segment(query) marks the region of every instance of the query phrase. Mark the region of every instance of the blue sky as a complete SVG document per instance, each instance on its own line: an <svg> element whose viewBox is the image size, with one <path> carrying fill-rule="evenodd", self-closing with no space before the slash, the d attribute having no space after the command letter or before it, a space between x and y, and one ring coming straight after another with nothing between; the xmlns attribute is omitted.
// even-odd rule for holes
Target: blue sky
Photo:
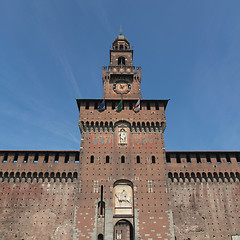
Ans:
<svg viewBox="0 0 240 240"><path fill-rule="evenodd" d="M227 1L219 0L188 0L124 1L50 0L0 0L0 149L58 149L77 150L80 146L80 132L78 128L78 111L75 98L102 98L102 66L109 65L109 50L112 42L119 33L120 25L134 50L134 65L142 67L142 93L144 99L171 99L166 110L167 126L165 133L166 150L240 150L240 109L240 0Z"/></svg>

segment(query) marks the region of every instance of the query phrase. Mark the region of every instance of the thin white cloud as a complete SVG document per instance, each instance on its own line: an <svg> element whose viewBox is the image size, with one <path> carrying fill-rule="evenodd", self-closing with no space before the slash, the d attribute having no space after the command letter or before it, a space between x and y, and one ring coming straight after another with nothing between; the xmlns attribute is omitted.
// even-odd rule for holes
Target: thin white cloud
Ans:
<svg viewBox="0 0 240 240"><path fill-rule="evenodd" d="M58 58L63 68L67 78L66 77L67 82L69 79L69 81L72 85L72 87L79 98L81 98L82 95L80 89L78 85L78 81L77 81L72 69L69 63L63 55L61 56L59 52L58 54L57 53L58 57Z"/></svg>

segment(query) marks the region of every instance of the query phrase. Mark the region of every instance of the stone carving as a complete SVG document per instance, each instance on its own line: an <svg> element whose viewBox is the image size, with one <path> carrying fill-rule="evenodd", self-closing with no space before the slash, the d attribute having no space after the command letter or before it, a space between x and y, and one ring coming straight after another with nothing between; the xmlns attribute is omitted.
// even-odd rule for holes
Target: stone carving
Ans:
<svg viewBox="0 0 240 240"><path fill-rule="evenodd" d="M127 184L121 183L120 184L115 186L114 189L113 198L114 196L114 215L133 215L133 190L131 186Z"/></svg>
<svg viewBox="0 0 240 240"><path fill-rule="evenodd" d="M119 192L115 194L116 197L119 203L127 203L131 204L131 197L129 196L128 195L125 189L123 189L122 192Z"/></svg>
<svg viewBox="0 0 240 240"><path fill-rule="evenodd" d="M119 132L120 142L120 144L127 144L127 140L126 142L127 138L126 140L127 136L125 129L122 128Z"/></svg>

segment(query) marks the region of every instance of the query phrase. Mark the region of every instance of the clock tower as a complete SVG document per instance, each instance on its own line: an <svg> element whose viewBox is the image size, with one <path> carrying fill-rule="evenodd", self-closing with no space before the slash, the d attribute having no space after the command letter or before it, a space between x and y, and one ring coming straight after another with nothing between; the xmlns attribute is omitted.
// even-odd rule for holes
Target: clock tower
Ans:
<svg viewBox="0 0 240 240"><path fill-rule="evenodd" d="M110 51L110 66L103 68L103 99L77 99L79 111L79 125L81 132L80 167L80 192L78 196L78 205L75 211L75 230L80 234L78 239L119 240L163 239L168 240L173 239L172 220L167 191L166 161L165 156L164 138L163 134L166 126L165 115L165 110L168 100L142 100L140 87L141 79L141 67L133 67L133 51L128 40L124 35L120 34L115 38ZM133 107L139 104L138 111Z"/></svg>
<svg viewBox="0 0 240 240"><path fill-rule="evenodd" d="M133 66L133 51L130 47L130 44L127 38L123 34L119 34L115 39L112 45L112 49L110 51L110 66L106 67L103 67L103 73L102 75L104 91L103 95L103 99L119 99L122 97L125 99L141 99L141 92L140 88L141 80L141 67L137 67Z"/></svg>

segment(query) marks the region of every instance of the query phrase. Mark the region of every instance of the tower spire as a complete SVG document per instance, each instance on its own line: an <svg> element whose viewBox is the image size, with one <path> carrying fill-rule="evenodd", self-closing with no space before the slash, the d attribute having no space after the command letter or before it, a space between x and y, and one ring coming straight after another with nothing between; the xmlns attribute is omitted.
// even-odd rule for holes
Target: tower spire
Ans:
<svg viewBox="0 0 240 240"><path fill-rule="evenodd" d="M108 99L121 99L121 101L124 96L124 99L135 99L133 100L141 99L141 91L140 87L141 79L141 68L133 66L133 51L130 47L130 44L128 40L122 33L122 29L120 26L120 33L114 40L112 45L112 49L110 49L110 64L108 67L104 67L102 76L104 88L103 94L103 98L107 100Z"/></svg>
<svg viewBox="0 0 240 240"><path fill-rule="evenodd" d="M122 35L123 29L122 31L122 26L120 24L120 35Z"/></svg>

